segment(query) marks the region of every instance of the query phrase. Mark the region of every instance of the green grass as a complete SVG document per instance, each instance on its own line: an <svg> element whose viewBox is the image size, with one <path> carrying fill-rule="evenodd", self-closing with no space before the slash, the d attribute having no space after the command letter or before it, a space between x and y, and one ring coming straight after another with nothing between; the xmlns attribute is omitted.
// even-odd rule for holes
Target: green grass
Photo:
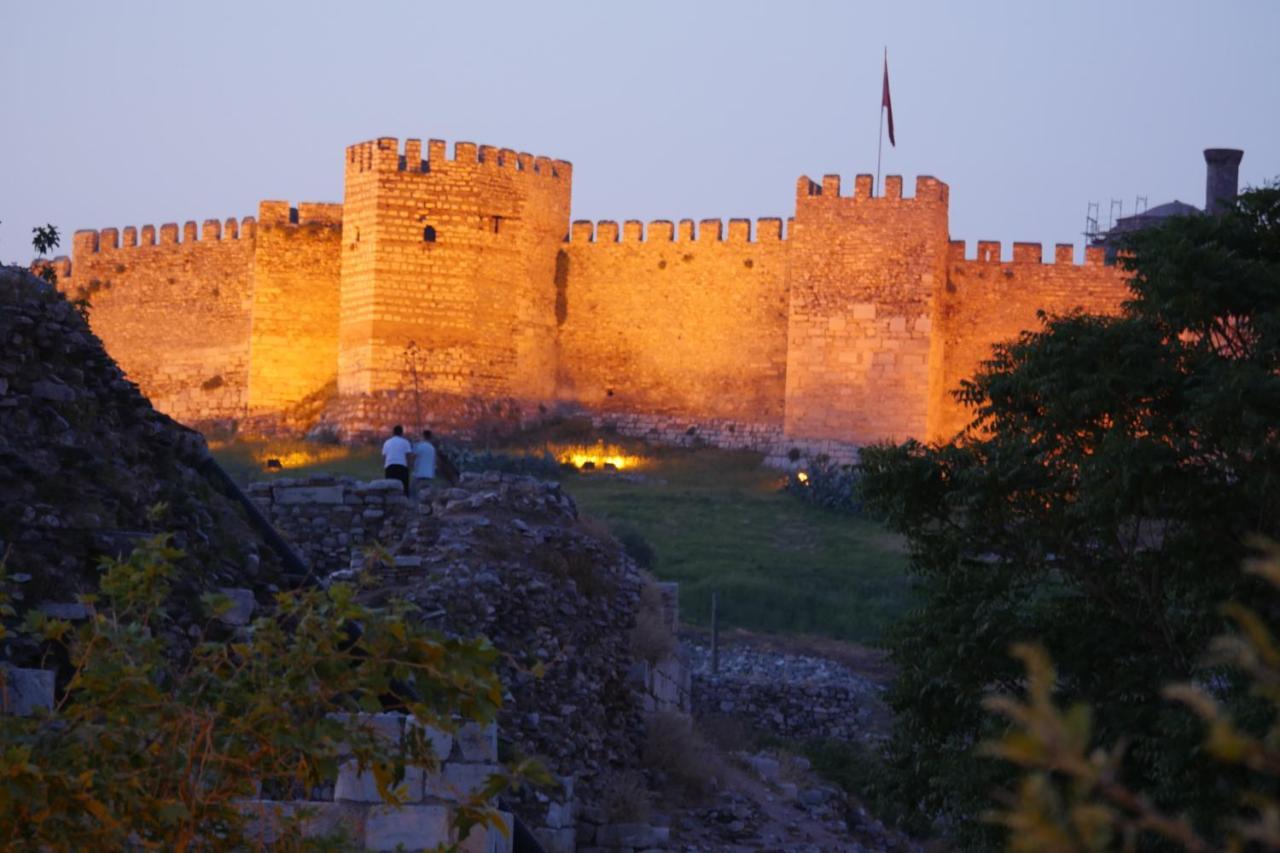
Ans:
<svg viewBox="0 0 1280 853"><path fill-rule="evenodd" d="M877 643L886 627L912 604L903 543L879 524L811 506L779 492L781 474L761 466L759 454L710 450L674 451L661 452L641 483L606 474L576 475L564 481L583 513L608 524L615 534L636 531L652 546L655 556L653 571L659 578L681 583L681 620L698 625L709 624L711 593L717 591L720 625L774 633L805 633L864 643Z"/></svg>
<svg viewBox="0 0 1280 853"><path fill-rule="evenodd" d="M912 604L903 543L877 523L815 507L780 492L781 473L762 467L760 454L713 450L651 449L637 442L606 435L605 440L651 458L640 479L600 472L567 475L562 482L583 513L607 525L616 534L640 534L654 550L653 572L661 579L680 582L682 621L698 625L709 625L711 592L718 591L721 628L737 627L772 633L809 634L862 643L877 643L886 627ZM296 441L261 443L231 442L214 449L215 456L238 482L323 473L372 479L383 475L377 446L352 447L336 458L290 467L278 473L267 472L259 459L274 455L285 459L290 451L321 451L327 446ZM593 437L564 429L528 435L519 448L532 453L565 441L591 443Z"/></svg>
<svg viewBox="0 0 1280 853"><path fill-rule="evenodd" d="M211 452L219 463L237 483L243 485L251 481L303 477L322 473L368 480L383 477L382 461L378 446L371 445L348 447L296 440L251 441L236 440L223 442L211 442ZM280 470L267 470L264 464L268 458L276 458L291 464ZM310 460L292 464L293 454L306 454Z"/></svg>

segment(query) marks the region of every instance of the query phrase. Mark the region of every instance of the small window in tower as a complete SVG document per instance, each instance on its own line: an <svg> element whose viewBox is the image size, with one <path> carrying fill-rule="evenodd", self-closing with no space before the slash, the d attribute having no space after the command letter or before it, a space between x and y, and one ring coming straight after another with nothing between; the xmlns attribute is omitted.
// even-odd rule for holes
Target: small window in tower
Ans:
<svg viewBox="0 0 1280 853"><path fill-rule="evenodd" d="M423 233L423 242L433 243L437 241L437 237L436 229L432 226L424 226Z"/></svg>
<svg viewBox="0 0 1280 853"><path fill-rule="evenodd" d="M502 217L498 216L494 216L492 223L492 229L495 234L499 233L502 221Z"/></svg>

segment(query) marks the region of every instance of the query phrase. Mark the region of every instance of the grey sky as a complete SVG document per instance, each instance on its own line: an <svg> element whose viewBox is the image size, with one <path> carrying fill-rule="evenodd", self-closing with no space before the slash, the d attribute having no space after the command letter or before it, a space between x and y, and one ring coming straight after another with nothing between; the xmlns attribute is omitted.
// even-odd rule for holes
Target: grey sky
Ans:
<svg viewBox="0 0 1280 853"><path fill-rule="evenodd" d="M885 146L885 174L932 174L950 184L952 238L1012 241L1079 242L1088 202L1121 199L1130 213L1136 196L1204 204L1203 147L1244 147L1241 184L1257 184L1280 176L1280 2L1070 2L952 3L844 2L442 3L342 2L0 2L0 117L0 261L27 260L31 226L49 221L71 230L256 214L258 200L341 201L343 147L381 135L475 141L573 161L575 219L787 216L793 211L795 178L875 170L882 47L888 45L898 147Z"/></svg>

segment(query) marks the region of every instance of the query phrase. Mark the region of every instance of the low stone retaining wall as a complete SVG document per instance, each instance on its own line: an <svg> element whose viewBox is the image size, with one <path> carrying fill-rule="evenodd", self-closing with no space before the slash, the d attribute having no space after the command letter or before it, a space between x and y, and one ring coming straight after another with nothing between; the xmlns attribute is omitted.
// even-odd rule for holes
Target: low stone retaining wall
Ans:
<svg viewBox="0 0 1280 853"><path fill-rule="evenodd" d="M687 644L692 662L692 705L695 718L722 716L737 718L754 729L788 739L833 739L874 743L882 736L870 722L881 705L879 685L835 662L809 656L780 654L733 646L721 651L719 673L711 674L708 648L695 644Z"/></svg>
<svg viewBox="0 0 1280 853"><path fill-rule="evenodd" d="M837 464L852 464L858 460L858 446L844 442L824 440L808 440L785 437L780 425L741 422L728 420L700 420L670 416L613 413L592 415L592 424L597 429L611 429L622 435L643 439L655 444L684 447L708 445L716 448L750 450L765 454L765 465L787 471L802 469L809 460L824 457Z"/></svg>
<svg viewBox="0 0 1280 853"><path fill-rule="evenodd" d="M397 480L377 480L366 482L321 475L304 478L284 478L251 484L247 492L271 522L301 553L313 573L322 576L350 567L352 552L376 542L386 544L397 542L403 537L412 514L412 500L404 495L402 485Z"/></svg>
<svg viewBox="0 0 1280 853"><path fill-rule="evenodd" d="M403 803L395 806L384 804L371 773L361 773L354 758L343 762L329 798L306 801L247 800L242 806L252 820L252 835L263 844L272 844L280 837L285 819L303 813L302 832L309 838L340 832L366 850L424 849L459 841L452 827L454 805L480 790L489 776L502 770L497 762L497 733L494 725L464 724L453 733L422 725L439 763L432 773L410 767L397 791ZM475 827L459 847L464 853L509 853L512 849L512 815L501 812L505 831L489 827ZM369 725L392 752L399 749L407 732L419 724L404 714L382 713L356 716L359 723Z"/></svg>

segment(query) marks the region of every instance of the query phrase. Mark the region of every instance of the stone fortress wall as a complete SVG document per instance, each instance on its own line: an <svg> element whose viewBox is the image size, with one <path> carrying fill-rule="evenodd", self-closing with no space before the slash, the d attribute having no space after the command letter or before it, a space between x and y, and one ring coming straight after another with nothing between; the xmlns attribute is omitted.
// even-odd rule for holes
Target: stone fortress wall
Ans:
<svg viewBox="0 0 1280 853"><path fill-rule="evenodd" d="M57 260L64 292L90 298L92 327L135 382L167 413L194 426L233 425L248 433L299 427L300 406L350 439L381 432L393 421L465 431L500 410L508 420L532 420L552 411L579 411L631 433L783 453L791 446L834 453L876 440L949 438L967 419L950 393L987 355L992 344L1038 326L1036 311L1117 311L1127 292L1122 272L1090 250L1082 267L1061 244L1052 263L1042 263L1040 244L1015 243L1012 262L1001 262L999 244L981 241L973 261L949 237L947 184L923 175L906 195L901 177L889 176L876 196L869 175L856 176L852 193L842 192L840 176L799 179L793 218L637 222L570 222L572 166L564 161L473 143L401 141L384 137L347 148L343 204L262 202L256 220L193 223L152 228L76 232L71 260Z"/></svg>

